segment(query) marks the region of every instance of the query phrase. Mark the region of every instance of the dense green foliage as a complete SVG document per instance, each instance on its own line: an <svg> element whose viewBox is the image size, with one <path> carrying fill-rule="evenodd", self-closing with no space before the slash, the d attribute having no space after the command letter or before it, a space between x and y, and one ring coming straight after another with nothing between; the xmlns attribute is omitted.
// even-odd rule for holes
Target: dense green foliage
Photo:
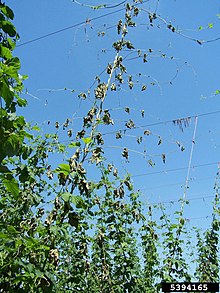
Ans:
<svg viewBox="0 0 220 293"><path fill-rule="evenodd" d="M149 206L147 212L143 213L144 208L134 187L129 174L122 177L118 174L117 166L109 163L105 157L104 142L101 129L113 123L108 109L104 109L105 100L109 91L114 91L122 82L126 69L123 63L122 51L135 48L127 38L129 27L134 27L139 10L136 0L131 4L126 4L125 17L117 23L118 40L114 42L115 58L107 64L106 72L108 77L106 82L98 78L91 109L85 114L82 127L72 139L72 143L67 146L62 145L57 134L37 135L38 127L30 127L23 116L17 116L17 109L27 105L27 101L20 97L25 77L19 74L20 60L12 54L19 37L12 23L14 16L13 11L0 1L0 52L1 56L0 81L0 248L0 292L101 292L106 293L137 292L159 292L161 281L219 281L219 256L218 252L219 238L219 199L218 180L215 187L216 195L213 205L213 220L210 228L203 237L198 233L196 269L194 275L187 257L186 249L190 235L183 213L183 206L188 203L182 200L180 210L176 212L176 219L169 216L163 206ZM53 169L53 153L65 154L69 159L63 162ZM89 178L86 171L88 166L97 170L100 178L95 181ZM154 216L155 209L161 212L160 223L156 222ZM126 159L129 155L126 145L121 155ZM149 21L153 22L157 15L149 15ZM69 121L67 120L62 126L67 130ZM132 78L127 83L132 90ZM86 93L81 93L81 99L86 98ZM132 128L132 119L128 127Z"/></svg>

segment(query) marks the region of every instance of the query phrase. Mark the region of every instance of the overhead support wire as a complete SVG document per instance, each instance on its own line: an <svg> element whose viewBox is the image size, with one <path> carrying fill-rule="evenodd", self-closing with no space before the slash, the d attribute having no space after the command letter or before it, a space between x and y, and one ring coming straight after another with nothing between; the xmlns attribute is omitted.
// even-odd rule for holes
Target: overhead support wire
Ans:
<svg viewBox="0 0 220 293"><path fill-rule="evenodd" d="M64 28L41 36L31 40L21 43L16 46L17 48L34 42L38 41L56 34L58 34L67 30L78 27L85 24L85 25L91 22L114 14L124 10L126 8L124 7L117 10L89 19L86 19L86 21L83 21ZM220 36L214 39L208 40L199 40L183 34L177 31L175 32L183 37L184 37L193 41L195 41L201 45L204 43L208 43L213 42L220 40ZM119 3L120 4L110 6L106 5L100 5L96 7L97 6L93 6L82 4L80 5L82 6L87 6L96 10L100 8L107 9L111 8L110 9L118 7L124 4L127 1L123 1ZM149 1L150 0L147 0L136 3L136 6L143 4ZM150 16L152 12L143 9L143 11L146 11ZM165 20L160 17L160 19L167 23ZM72 1L76 3L81 4L76 1ZM158 0L157 5L158 7L159 0ZM157 10L157 6L156 8L155 12Z"/></svg>
<svg viewBox="0 0 220 293"><path fill-rule="evenodd" d="M133 178L135 177L139 177L151 175L162 174L164 173L165 174L169 172L174 172L188 169L188 167L179 167L181 168L167 169L169 170L160 171L145 173L133 175L129 176ZM202 167L216 165L220 163L218 162L211 162L213 163L208 163L204 164L196 165L190 167L191 169L196 168Z"/></svg>
<svg viewBox="0 0 220 293"><path fill-rule="evenodd" d="M196 116L195 119L195 124L194 129L193 136L191 144L191 148L189 160L187 171L186 181L185 184L184 189L183 200L185 200L186 196L186 191L187 193L189 179L191 167L193 153L194 149L196 133L198 121L198 116Z"/></svg>
<svg viewBox="0 0 220 293"><path fill-rule="evenodd" d="M41 36L25 42L21 43L16 46L17 48L31 43L36 42L43 39L54 35L80 26L89 24L92 20L93 21L115 14L124 10L126 8L124 7L119 9L118 9L108 13L95 17L88 19L86 19L86 20L72 25L55 31ZM104 8L114 8L119 6L126 2L124 1L123 1L118 5L103 7ZM149 1L147 0L136 4L136 6L137 6L145 3Z"/></svg>
<svg viewBox="0 0 220 293"><path fill-rule="evenodd" d="M80 22L56 31L46 34L31 40L25 42L17 45L16 47L18 48L19 47L32 43L43 39L54 35L80 26L83 25L89 24L92 20L93 21L103 18L121 11L125 9L123 8L116 10L99 16L89 19L88 19L85 21Z"/></svg>
<svg viewBox="0 0 220 293"><path fill-rule="evenodd" d="M204 200L208 198L213 198L213 195L205 195L203 196L195 197L191 197L187 198L187 199L188 202L200 200L206 201ZM153 205L158 204L175 204L173 203L178 202L181 200L177 199L171 199L167 201L162 201L152 202Z"/></svg>
<svg viewBox="0 0 220 293"><path fill-rule="evenodd" d="M216 111L210 112L207 112L203 113L186 117L184 118L176 119L166 120L149 124L138 126L136 126L130 129L129 128L123 129L117 131L107 132L102 134L105 135L114 134L120 131L126 131L133 129L131 130L139 129L147 127L155 126L160 125L171 123L174 123L176 121L185 119L189 119L199 117L211 115L215 114L219 114L220 112L220 110Z"/></svg>
<svg viewBox="0 0 220 293"><path fill-rule="evenodd" d="M113 5L103 4L95 6L95 5L84 4L76 0L73 0L73 2L81 6L88 7L95 10L100 9L110 9L118 7L124 4L127 0L125 0L117 4Z"/></svg>

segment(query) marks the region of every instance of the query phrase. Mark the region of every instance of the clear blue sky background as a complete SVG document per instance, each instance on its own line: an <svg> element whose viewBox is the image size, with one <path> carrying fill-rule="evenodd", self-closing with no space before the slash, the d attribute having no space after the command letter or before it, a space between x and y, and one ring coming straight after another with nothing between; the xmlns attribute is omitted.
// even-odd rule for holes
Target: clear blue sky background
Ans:
<svg viewBox="0 0 220 293"><path fill-rule="evenodd" d="M128 136L122 141L114 141L115 134L105 134L106 151L112 162L116 161L121 171L125 169L132 173L135 186L143 192L143 202L168 202L182 197L188 168L170 172L169 170L187 167L189 163L193 135L195 128L195 115L220 111L220 95L215 95L215 91L220 89L219 67L220 63L220 40L201 44L189 39L212 40L220 37L220 20L217 15L220 11L220 0L209 0L179 1L169 0L167 1L150 1L138 7L154 12L158 2L157 13L165 20L170 23L182 34L190 37L190 39L173 32L159 19L155 20L153 27L149 26L148 14L143 10L137 20L137 28L131 28L128 37L136 48L145 51L152 49L153 53L148 53L148 62L143 64L142 58L136 58L138 53L123 52L128 73L133 75L134 87L131 92L124 84L120 92L108 94L105 108L116 109L111 111L115 126L104 129L104 134L117 129L125 129L125 122L132 117L138 129L125 132ZM101 73L109 62L113 62L115 54L111 44L118 38L115 25L124 16L124 10L85 24L86 20L121 9L123 5L113 9L105 9L93 10L87 7L83 7L69 0L57 1L59 0L35 1L22 0L20 1L5 1L15 12L15 25L21 37L15 53L21 60L22 66L21 73L30 76L24 85L29 95L22 94L28 99L29 105L23 112L27 118L43 126L46 131L50 130L55 121L64 122L66 118L74 118L73 131L80 131L81 117L85 114L91 104L86 100L81 103L78 97L79 93L87 90L93 83L95 77ZM203 226L208 225L211 205L214 195L213 190L214 182L218 167L220 143L219 113L199 116L197 126L187 193L191 205L185 209L185 216L190 220L190 224ZM189 125L183 132L173 124L172 119L191 117ZM76 24L76 27L25 45L23 43ZM130 165L119 155L125 145L132 150L129 157ZM82 1L85 4L95 5L104 4L118 4L119 1ZM151 131L152 135L143 137L143 142L139 146L136 142L136 137L140 137L146 129ZM157 164L152 169L147 162L150 158ZM127 106L132 108L130 116L122 109ZM185 151L181 152L176 141L184 145ZM162 153L166 153L166 164L163 164L161 157ZM145 117L141 118L141 109L145 109ZM104 72L101 76L104 83L107 77ZM137 152L143 153L146 149L147 159ZM144 83L148 89L142 92L141 88ZM64 141L69 139L66 133L62 135ZM99 32L105 32L105 36L98 37ZM74 94L63 88L74 89ZM162 144L157 145L161 136ZM52 123L47 127L47 121ZM156 124L165 121L171 122ZM204 28L199 30L200 25Z"/></svg>

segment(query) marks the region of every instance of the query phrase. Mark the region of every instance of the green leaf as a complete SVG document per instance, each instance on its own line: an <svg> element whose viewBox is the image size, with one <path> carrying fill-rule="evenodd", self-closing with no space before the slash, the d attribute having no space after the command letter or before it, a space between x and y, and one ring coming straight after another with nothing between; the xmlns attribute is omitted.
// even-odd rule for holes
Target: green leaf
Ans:
<svg viewBox="0 0 220 293"><path fill-rule="evenodd" d="M7 231L12 234L17 234L18 232L13 226L9 225L7 227Z"/></svg>
<svg viewBox="0 0 220 293"><path fill-rule="evenodd" d="M216 95L220 94L220 90L216 90L215 92L215 96Z"/></svg>
<svg viewBox="0 0 220 293"><path fill-rule="evenodd" d="M40 278L44 276L44 273L37 269L35 269L35 275Z"/></svg>
<svg viewBox="0 0 220 293"><path fill-rule="evenodd" d="M3 5L1 8L2 13L8 18L10 18L12 21L14 18L14 14L12 10L6 5Z"/></svg>
<svg viewBox="0 0 220 293"><path fill-rule="evenodd" d="M7 139L3 144L3 149L5 153L6 154L10 157L11 157L17 154L19 150L19 147L21 143L22 137L14 133L10 134Z"/></svg>
<svg viewBox="0 0 220 293"><path fill-rule="evenodd" d="M55 171L59 173L63 173L65 175L69 175L70 173L70 168L69 164L59 164L59 166Z"/></svg>
<svg viewBox="0 0 220 293"><path fill-rule="evenodd" d="M0 85L0 95L4 100L6 102L6 106L9 107L9 106L13 100L14 96L14 94L9 87L9 86L5 78L3 78L2 80L1 78Z"/></svg>
<svg viewBox="0 0 220 293"><path fill-rule="evenodd" d="M12 55L11 50L10 50L7 48L1 45L0 48L0 53L1 57L5 58L3 59L8 59L12 58Z"/></svg>
<svg viewBox="0 0 220 293"><path fill-rule="evenodd" d="M27 105L27 101L24 99L18 97L17 100L17 102L18 106L23 107L25 107Z"/></svg>
<svg viewBox="0 0 220 293"><path fill-rule="evenodd" d="M10 59L9 59L4 63L6 64L2 64L2 68L5 74L9 75L9 76L14 78L19 82L20 82L19 75L18 76L18 71L20 68L20 62L19 58L15 57Z"/></svg>
<svg viewBox="0 0 220 293"><path fill-rule="evenodd" d="M14 120L13 125L15 128L21 127L25 125L25 120L23 116L16 116ZM22 135L26 133L25 131L22 131Z"/></svg>
<svg viewBox="0 0 220 293"><path fill-rule="evenodd" d="M59 144L58 146L59 152L63 153L65 150L65 145Z"/></svg>
<svg viewBox="0 0 220 293"><path fill-rule="evenodd" d="M181 225L184 225L185 221L183 218L180 218L179 221Z"/></svg>
<svg viewBox="0 0 220 293"><path fill-rule="evenodd" d="M32 151L31 147L25 146L23 146L22 149L22 159L25 160L29 157Z"/></svg>
<svg viewBox="0 0 220 293"><path fill-rule="evenodd" d="M21 79L24 80L28 79L28 75L23 75L22 74Z"/></svg>
<svg viewBox="0 0 220 293"><path fill-rule="evenodd" d="M0 239L5 239L9 238L7 234L0 232Z"/></svg>
<svg viewBox="0 0 220 293"><path fill-rule="evenodd" d="M61 195L62 199L66 202L69 202L70 201L70 197L73 195L70 193L66 193L68 192L64 193Z"/></svg>
<svg viewBox="0 0 220 293"><path fill-rule="evenodd" d="M208 28L213 28L213 23L209 23L208 26Z"/></svg>
<svg viewBox="0 0 220 293"><path fill-rule="evenodd" d="M17 70L19 70L21 65L20 66L20 61L18 57L14 57L12 58L8 60L7 60L6 64L9 66L13 67Z"/></svg>
<svg viewBox="0 0 220 293"><path fill-rule="evenodd" d="M25 166L25 165L21 167L19 178L20 182L25 183L27 180L28 182L29 176L29 174L27 166Z"/></svg>
<svg viewBox="0 0 220 293"><path fill-rule="evenodd" d="M7 191L11 193L14 197L16 199L18 198L19 194L19 184L17 180L11 176L7 176L8 178L9 179L5 178L2 179L2 183L3 183Z"/></svg>
<svg viewBox="0 0 220 293"><path fill-rule="evenodd" d="M76 196L72 195L70 201L71 199L71 202L77 207L75 208L79 208L86 209L87 207L87 206L83 200L80 196Z"/></svg>
<svg viewBox="0 0 220 293"><path fill-rule="evenodd" d="M16 30L13 24L9 21L2 21L2 30L11 37L14 37L16 34Z"/></svg>
<svg viewBox="0 0 220 293"><path fill-rule="evenodd" d="M9 38L7 38L8 46L11 50L15 50L14 49L16 45L15 41L13 39Z"/></svg>
<svg viewBox="0 0 220 293"><path fill-rule="evenodd" d="M82 141L86 144L88 144L92 142L94 140L90 137L85 137L87 138L82 138Z"/></svg>
<svg viewBox="0 0 220 293"><path fill-rule="evenodd" d="M25 245L29 247L30 248L34 247L35 248L39 246L39 240L36 239L32 237L29 237L25 239Z"/></svg>
<svg viewBox="0 0 220 293"><path fill-rule="evenodd" d="M16 250L18 248L23 244L22 239L18 238L17 237L15 244L15 246Z"/></svg>
<svg viewBox="0 0 220 293"><path fill-rule="evenodd" d="M32 127L32 130L38 131L38 133L41 129L37 126L36 125Z"/></svg>
<svg viewBox="0 0 220 293"><path fill-rule="evenodd" d="M79 208L86 209L87 207L87 206L82 198L79 196L72 195L71 193L66 192L61 195L62 199L66 202L70 202L74 204L77 207L75 208Z"/></svg>
<svg viewBox="0 0 220 293"><path fill-rule="evenodd" d="M20 138L20 139L24 139L22 138L25 137L29 139L33 139L33 135L32 135L29 133L23 130L19 132Z"/></svg>
<svg viewBox="0 0 220 293"><path fill-rule="evenodd" d="M72 142L67 146L70 147L80 147L81 143L79 142Z"/></svg>

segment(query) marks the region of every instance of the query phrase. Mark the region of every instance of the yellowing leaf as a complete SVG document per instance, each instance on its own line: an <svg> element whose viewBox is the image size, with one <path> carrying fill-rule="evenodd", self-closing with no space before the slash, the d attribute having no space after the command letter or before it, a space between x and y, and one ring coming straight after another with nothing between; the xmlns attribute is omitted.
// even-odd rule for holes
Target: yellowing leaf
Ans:
<svg viewBox="0 0 220 293"><path fill-rule="evenodd" d="M85 137L87 138L82 138L82 141L86 144L88 144L92 142L92 138L90 137Z"/></svg>

